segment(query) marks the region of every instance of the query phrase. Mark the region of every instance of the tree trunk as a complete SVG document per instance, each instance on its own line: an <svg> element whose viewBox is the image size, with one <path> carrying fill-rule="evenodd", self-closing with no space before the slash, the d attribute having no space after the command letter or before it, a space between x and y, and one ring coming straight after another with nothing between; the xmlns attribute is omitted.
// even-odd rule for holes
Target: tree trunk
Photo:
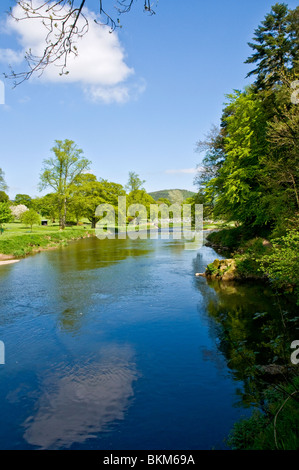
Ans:
<svg viewBox="0 0 299 470"><path fill-rule="evenodd" d="M66 221L67 206L67 202L66 198L64 198L63 203L63 212L61 218L61 225L60 223L61 229L65 229Z"/></svg>
<svg viewBox="0 0 299 470"><path fill-rule="evenodd" d="M299 198L297 189L295 179L292 173L289 175L291 175L291 179L292 181L295 194L297 205L299 209Z"/></svg>

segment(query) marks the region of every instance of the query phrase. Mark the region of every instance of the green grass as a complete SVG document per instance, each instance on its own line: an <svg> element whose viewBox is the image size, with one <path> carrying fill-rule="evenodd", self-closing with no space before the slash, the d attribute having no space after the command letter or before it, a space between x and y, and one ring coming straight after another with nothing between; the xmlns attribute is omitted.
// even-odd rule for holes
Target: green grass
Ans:
<svg viewBox="0 0 299 470"><path fill-rule="evenodd" d="M40 249L44 249L66 244L71 240L82 238L95 232L88 226L77 226L67 227L63 230L60 230L59 224L51 224L47 226L33 226L32 233L30 228L19 222L6 224L4 233L0 237L0 254L11 255L15 257L22 257Z"/></svg>

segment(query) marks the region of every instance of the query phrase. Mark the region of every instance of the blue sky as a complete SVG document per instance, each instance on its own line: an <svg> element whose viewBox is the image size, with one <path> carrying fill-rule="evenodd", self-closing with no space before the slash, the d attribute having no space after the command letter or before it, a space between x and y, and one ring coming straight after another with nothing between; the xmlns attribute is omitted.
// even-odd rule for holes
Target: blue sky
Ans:
<svg viewBox="0 0 299 470"><path fill-rule="evenodd" d="M0 106L1 151L0 166L4 171L11 199L19 192L36 196L40 195L37 188L43 160L50 156L55 139L71 139L84 151L84 155L92 162L91 171L98 176L125 185L130 171L136 171L145 182L146 191L176 188L193 190L194 169L202 157L195 152L196 142L204 137L214 123L218 125L226 94L249 83L245 78L251 67L243 63L252 52L246 43L252 39L254 31L275 2L266 0L216 0L212 1L192 0L160 0L155 9L156 13L153 17L143 12L143 0L137 0L132 12L121 16L122 28L112 34L95 31L99 26L91 26L90 38L79 44L79 59L70 65L70 75L60 78L58 70L51 69L40 79L35 79L12 88L12 83L5 80L5 104ZM2 0L0 8L0 72L6 72L11 61L17 70L25 70L26 66L21 60L24 47L30 45L41 47L38 25L8 26L5 12L9 6L16 3L12 0ZM88 0L89 16L97 11L97 0ZM106 0L108 10L113 11L113 1ZM296 2L289 1L289 8L296 8ZM80 59L80 46L83 51Z"/></svg>

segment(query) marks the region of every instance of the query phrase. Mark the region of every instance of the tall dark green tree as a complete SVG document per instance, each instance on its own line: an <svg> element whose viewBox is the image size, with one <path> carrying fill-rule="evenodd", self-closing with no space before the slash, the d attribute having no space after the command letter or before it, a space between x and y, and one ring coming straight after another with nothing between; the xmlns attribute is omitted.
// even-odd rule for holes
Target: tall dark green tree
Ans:
<svg viewBox="0 0 299 470"><path fill-rule="evenodd" d="M285 3L276 3L272 8L271 12L267 14L265 18L255 31L253 41L247 44L253 49L253 54L244 62L247 64L254 64L257 66L248 73L247 77L256 76L256 85L258 89L263 89L271 87L277 83L282 83L287 80L288 72L294 68L296 60L298 60L298 17L299 7L295 10L289 10Z"/></svg>

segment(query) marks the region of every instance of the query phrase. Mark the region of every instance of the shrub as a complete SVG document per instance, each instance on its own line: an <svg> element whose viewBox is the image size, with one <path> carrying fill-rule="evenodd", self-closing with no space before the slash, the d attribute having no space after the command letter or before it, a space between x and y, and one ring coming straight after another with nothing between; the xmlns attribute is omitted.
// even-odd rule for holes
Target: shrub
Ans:
<svg viewBox="0 0 299 470"><path fill-rule="evenodd" d="M299 262L298 258L299 248L299 232L296 230L289 230L285 236L271 241L273 247L270 254L264 255L261 259L261 269L270 279L275 287L279 288L291 288L297 295L299 305Z"/></svg>

